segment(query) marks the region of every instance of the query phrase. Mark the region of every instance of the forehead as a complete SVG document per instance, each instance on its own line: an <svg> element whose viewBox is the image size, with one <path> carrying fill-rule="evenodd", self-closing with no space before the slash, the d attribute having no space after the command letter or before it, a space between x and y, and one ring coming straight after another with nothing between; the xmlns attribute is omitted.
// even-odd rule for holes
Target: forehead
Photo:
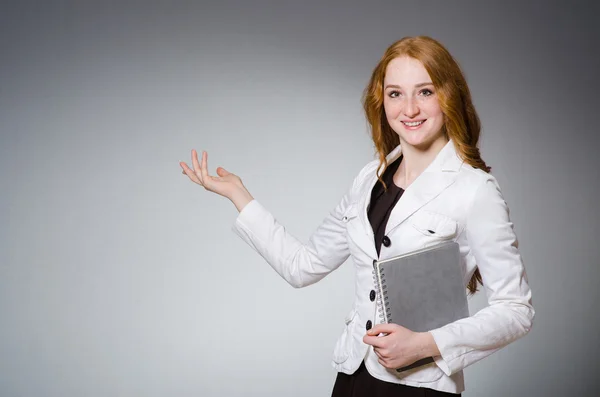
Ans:
<svg viewBox="0 0 600 397"><path fill-rule="evenodd" d="M417 59L405 56L393 58L388 65L385 72L384 85L391 84L402 86L412 86L416 84L427 82L431 82L431 79L427 71L421 62Z"/></svg>

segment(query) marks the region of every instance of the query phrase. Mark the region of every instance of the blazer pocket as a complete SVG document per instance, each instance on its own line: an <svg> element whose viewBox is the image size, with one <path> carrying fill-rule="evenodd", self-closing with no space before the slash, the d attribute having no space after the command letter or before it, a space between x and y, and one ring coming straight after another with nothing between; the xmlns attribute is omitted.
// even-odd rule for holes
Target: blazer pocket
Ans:
<svg viewBox="0 0 600 397"><path fill-rule="evenodd" d="M421 210L413 215L412 224L413 227L422 234L429 237L434 241L450 239L456 237L458 228L458 223L448 216L424 210Z"/></svg>
<svg viewBox="0 0 600 397"><path fill-rule="evenodd" d="M354 324L357 313L355 309L352 309L346 316L344 320L345 324L344 330L338 339L335 346L333 354L333 361L338 364L340 364L346 361L350 355L350 351L352 346L352 328Z"/></svg>
<svg viewBox="0 0 600 397"><path fill-rule="evenodd" d="M387 370L392 373L399 379L411 382L416 382L424 384L435 382L441 378L444 374L442 370L438 367L436 363L430 363L410 370L404 371L399 373L394 370Z"/></svg>

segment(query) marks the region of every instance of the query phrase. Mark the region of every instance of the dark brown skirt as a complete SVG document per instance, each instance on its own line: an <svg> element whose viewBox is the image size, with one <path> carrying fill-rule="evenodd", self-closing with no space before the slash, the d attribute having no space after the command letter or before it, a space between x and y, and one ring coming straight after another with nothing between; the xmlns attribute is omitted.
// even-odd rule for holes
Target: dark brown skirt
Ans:
<svg viewBox="0 0 600 397"><path fill-rule="evenodd" d="M339 372L334 385L331 397L432 397L437 396L441 397L445 396L460 397L460 394L447 393L428 388L421 388L388 382L377 379L370 375L365 366L363 361L357 371L351 375Z"/></svg>

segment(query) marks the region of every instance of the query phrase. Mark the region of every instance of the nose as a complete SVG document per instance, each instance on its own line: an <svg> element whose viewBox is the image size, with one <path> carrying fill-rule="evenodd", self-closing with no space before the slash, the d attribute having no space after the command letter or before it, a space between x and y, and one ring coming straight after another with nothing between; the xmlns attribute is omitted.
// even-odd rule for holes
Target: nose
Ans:
<svg viewBox="0 0 600 397"><path fill-rule="evenodd" d="M405 115L409 118L414 118L419 112L419 108L416 102L413 98L407 98L405 105L404 112Z"/></svg>

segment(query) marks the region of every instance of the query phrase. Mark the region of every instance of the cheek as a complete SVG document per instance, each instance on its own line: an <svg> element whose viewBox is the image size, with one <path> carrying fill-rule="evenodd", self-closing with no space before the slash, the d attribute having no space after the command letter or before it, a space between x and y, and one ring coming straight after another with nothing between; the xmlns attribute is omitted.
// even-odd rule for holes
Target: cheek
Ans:
<svg viewBox="0 0 600 397"><path fill-rule="evenodd" d="M388 101L384 101L384 109L388 120L397 118L401 111L401 105L400 107L398 103L393 103Z"/></svg>
<svg viewBox="0 0 600 397"><path fill-rule="evenodd" d="M423 105L426 110L427 114L431 117L436 117L443 118L443 113L440 105L438 101L432 101Z"/></svg>

